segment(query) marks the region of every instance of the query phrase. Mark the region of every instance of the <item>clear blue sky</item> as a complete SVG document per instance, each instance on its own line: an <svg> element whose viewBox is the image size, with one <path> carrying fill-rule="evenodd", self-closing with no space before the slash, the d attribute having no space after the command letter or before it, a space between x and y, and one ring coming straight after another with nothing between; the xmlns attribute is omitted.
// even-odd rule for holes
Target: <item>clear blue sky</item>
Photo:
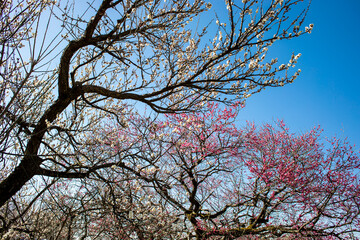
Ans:
<svg viewBox="0 0 360 240"><path fill-rule="evenodd" d="M299 38L281 42L276 46L276 50L287 59L293 53L302 53L297 66L303 71L293 84L280 88L266 90L249 98L246 107L240 113L239 119L253 121L257 123L270 123L282 118L291 130L300 133L309 130L313 127L319 125L324 129L324 136L330 137L335 136L342 138L348 137L349 141L360 149L360 22L360 0L345 0L341 1L329 0L313 0L308 15L306 23L314 23L315 27L312 33Z"/></svg>
<svg viewBox="0 0 360 240"><path fill-rule="evenodd" d="M342 138L348 137L348 140L360 149L360 45L360 0L312 0L305 25L314 23L315 27L312 33L301 37L286 41L281 41L274 45L275 51L271 52L288 61L292 53L303 53L297 65L303 71L293 84L280 88L268 89L249 98L246 106L240 113L239 118L240 122L253 121L259 124L274 122L278 119L283 119L292 132L305 132L318 125L324 129L324 136L330 137L335 136ZM218 4L223 5L223 1L213 0L214 7L210 10L216 12L226 18L226 12L219 12Z"/></svg>

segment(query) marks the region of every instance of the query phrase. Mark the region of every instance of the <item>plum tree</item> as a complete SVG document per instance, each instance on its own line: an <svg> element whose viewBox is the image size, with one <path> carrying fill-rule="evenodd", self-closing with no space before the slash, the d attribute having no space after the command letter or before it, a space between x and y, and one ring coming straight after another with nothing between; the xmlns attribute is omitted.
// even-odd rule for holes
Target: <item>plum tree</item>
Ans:
<svg viewBox="0 0 360 240"><path fill-rule="evenodd" d="M359 169L360 165L359 156L348 143L334 138L325 147L320 138L321 129L316 128L306 133L298 135L292 134L281 120L274 126L267 124L258 128L249 123L246 127L240 128L233 124L236 114L235 108L218 109L217 105L209 104L210 111L174 115L170 114L165 119L154 121L138 118L130 128L117 131L111 128L105 131L104 139L108 139L103 146L114 155L113 164L121 169L130 169L126 172L146 181L146 188L155 189L159 196L170 204L188 224L193 225L189 235L199 239L243 239L270 239L274 238L291 239L343 239L359 237L359 206L360 200ZM131 144L131 148L124 147L124 142Z"/></svg>
<svg viewBox="0 0 360 240"><path fill-rule="evenodd" d="M206 2L198 0L165 1L161 0L104 0L86 4L49 1L13 1L1 1L0 72L0 149L2 170L0 176L0 207L1 231L5 232L20 220L25 222L25 215L38 208L46 193L59 179L84 181L95 178L104 180L105 172L113 167L112 156L96 159L89 133L101 130L111 114L119 125L126 129L136 109L146 106L154 113L183 113L205 110L208 102L219 102L230 105L238 101L242 102L253 94L269 87L279 87L292 82L299 74L299 70L292 70L301 54L293 54L287 62L278 62L277 58L272 59L266 55L274 42L299 36L311 32L313 25L303 27L308 5L303 0L245 1ZM211 10L212 4L217 5L225 14L216 14ZM97 139L100 145L103 139Z"/></svg>

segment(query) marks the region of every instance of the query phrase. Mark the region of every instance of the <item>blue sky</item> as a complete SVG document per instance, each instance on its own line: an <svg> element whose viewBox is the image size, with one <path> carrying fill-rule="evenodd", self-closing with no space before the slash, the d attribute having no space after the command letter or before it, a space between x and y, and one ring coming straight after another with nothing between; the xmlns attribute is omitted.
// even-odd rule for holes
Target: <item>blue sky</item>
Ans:
<svg viewBox="0 0 360 240"><path fill-rule="evenodd" d="M249 98L245 108L240 112L239 119L243 121L247 120L259 123L271 123L279 119L283 119L291 131L299 133L308 131L313 127L319 125L324 129L324 136L331 137L348 138L349 142L356 145L360 150L360 59L360 50L359 46L360 40L360 0L352 0L337 1L332 0L313 0L308 15L306 23L314 23L315 27L311 34L287 41L281 41L275 46L280 55L289 58L292 52L302 54L297 65L302 71L300 75L293 84L280 88L268 89Z"/></svg>
<svg viewBox="0 0 360 240"><path fill-rule="evenodd" d="M324 130L324 136L346 138L360 149L360 74L360 49L358 45L360 41L360 0L312 0L304 27L312 22L315 26L313 32L291 40L277 42L273 47L271 53L278 56L287 62L293 52L302 54L296 67L303 71L293 84L280 88L268 89L249 98L245 107L239 114L240 123L247 121L253 121L258 124L265 123L272 123L279 119L283 119L291 131L299 133L308 131L319 124ZM211 10L221 14L217 5L224 1L213 0L214 6Z"/></svg>

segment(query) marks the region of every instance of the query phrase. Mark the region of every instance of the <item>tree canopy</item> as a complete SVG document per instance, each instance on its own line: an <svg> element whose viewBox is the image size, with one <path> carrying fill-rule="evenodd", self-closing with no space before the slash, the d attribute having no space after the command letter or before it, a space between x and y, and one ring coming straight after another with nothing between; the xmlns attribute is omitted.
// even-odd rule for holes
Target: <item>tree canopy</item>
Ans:
<svg viewBox="0 0 360 240"><path fill-rule="evenodd" d="M358 158L349 145L336 140L327 153L318 140L318 129L300 136L292 135L281 122L275 127L269 126L239 128L235 123L236 114L248 97L267 88L284 86L294 81L301 71L294 69L300 54L290 54L286 63L268 55L275 42L294 38L311 32L314 25L303 26L309 3L302 0L281 0L263 1L253 0L208 2L197 0L104 0L91 3L13 0L0 3L0 125L0 165L0 235L5 239L24 238L73 239L129 239L234 238L281 237L351 237L358 229L358 191L357 178Z"/></svg>

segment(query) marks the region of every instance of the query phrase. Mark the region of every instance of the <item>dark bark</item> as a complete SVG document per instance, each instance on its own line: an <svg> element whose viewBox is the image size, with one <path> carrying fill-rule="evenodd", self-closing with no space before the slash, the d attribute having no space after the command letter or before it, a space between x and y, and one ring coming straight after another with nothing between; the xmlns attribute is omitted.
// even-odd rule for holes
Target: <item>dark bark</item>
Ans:
<svg viewBox="0 0 360 240"><path fill-rule="evenodd" d="M27 156L29 157L24 157L20 164L15 169L5 180L1 182L0 187L0 206L2 206L14 195L22 188L24 184L32 178L36 173L40 164L41 164L41 159L36 156Z"/></svg>
<svg viewBox="0 0 360 240"><path fill-rule="evenodd" d="M106 39L114 33L110 31L109 35L103 35L93 38L92 36L97 25L107 9L111 7L111 0L104 0L96 14L94 19L89 22L85 31L85 36L75 41L71 41L65 49L61 57L59 69L58 82L59 98L45 112L36 125L26 146L26 149L23 157L20 163L8 177L0 183L0 208L13 196L33 177L38 174L41 174L41 170L40 166L43 161L38 155L38 151L40 147L43 137L47 130L47 122L51 122L55 120L57 116L63 112L69 105L73 101L83 93L81 86L73 86L73 88L69 88L69 72L71 59L77 51L83 47Z"/></svg>
<svg viewBox="0 0 360 240"><path fill-rule="evenodd" d="M37 174L40 173L40 166L43 161L37 154L43 137L47 129L46 121L51 122L56 119L56 116L62 112L70 103L80 95L81 91L76 88L69 90L66 98L61 99L56 101L44 114L35 128L31 137L28 142L25 152L24 156L20 163L10 175L4 180L0 184L0 207L2 206L23 187L26 183L28 181Z"/></svg>

